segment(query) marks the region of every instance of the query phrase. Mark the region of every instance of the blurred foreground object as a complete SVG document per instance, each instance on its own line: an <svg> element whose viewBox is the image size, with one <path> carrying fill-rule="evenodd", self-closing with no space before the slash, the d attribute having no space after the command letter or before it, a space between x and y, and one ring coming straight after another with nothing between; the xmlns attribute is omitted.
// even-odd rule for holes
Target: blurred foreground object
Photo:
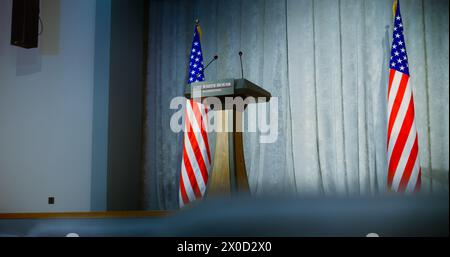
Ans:
<svg viewBox="0 0 450 257"><path fill-rule="evenodd" d="M171 236L303 236L350 236L365 237L371 233L375 233L381 237L400 236L448 236L448 195L442 196L393 196L346 198L301 198L277 197L261 198L209 199L164 217L115 218L21 219L0 219L0 235L7 236L50 236L63 237L69 233L77 233L80 237L103 236L156 236L160 237Z"/></svg>

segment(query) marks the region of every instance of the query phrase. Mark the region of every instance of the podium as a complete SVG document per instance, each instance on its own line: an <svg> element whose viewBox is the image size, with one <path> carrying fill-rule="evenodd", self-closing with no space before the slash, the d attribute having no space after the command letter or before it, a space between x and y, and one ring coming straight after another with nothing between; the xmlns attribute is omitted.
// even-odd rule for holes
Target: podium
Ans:
<svg viewBox="0 0 450 257"><path fill-rule="evenodd" d="M215 110L215 126L223 129L216 133L216 142L212 170L210 173L205 197L216 196L231 196L237 193L242 194L250 194L248 179L246 170L243 146L243 138L242 115L245 108L239 110L234 106L225 106L225 100L228 98L242 97L244 100L248 97L253 97L257 101L263 99L268 102L272 95L267 91L246 79L226 79L217 81L193 83L185 87L185 97L189 99L198 99L202 100L206 97L215 97L221 100L222 110ZM231 128L226 131L225 128Z"/></svg>

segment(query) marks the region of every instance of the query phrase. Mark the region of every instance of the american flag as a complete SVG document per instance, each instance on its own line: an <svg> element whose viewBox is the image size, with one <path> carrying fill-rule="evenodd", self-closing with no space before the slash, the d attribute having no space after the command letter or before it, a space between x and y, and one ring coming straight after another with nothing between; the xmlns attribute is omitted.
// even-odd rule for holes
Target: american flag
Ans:
<svg viewBox="0 0 450 257"><path fill-rule="evenodd" d="M390 71L388 89L388 129L387 138L388 172L388 189L395 192L412 192L420 190L421 182L421 170L418 153L418 134L415 123L415 117L413 95L410 83L410 73L404 35L404 25L401 15L399 2L395 1L394 6L394 19L393 38L390 61Z"/></svg>
<svg viewBox="0 0 450 257"><path fill-rule="evenodd" d="M185 130L183 142L183 148L180 181L179 199L180 207L203 197L205 192L211 165L211 158L206 125L207 125L207 110L205 106L193 99L189 99L186 103L185 122ZM194 31L194 35L189 60L189 77L188 84L205 80L203 60L201 44L201 30L197 22Z"/></svg>

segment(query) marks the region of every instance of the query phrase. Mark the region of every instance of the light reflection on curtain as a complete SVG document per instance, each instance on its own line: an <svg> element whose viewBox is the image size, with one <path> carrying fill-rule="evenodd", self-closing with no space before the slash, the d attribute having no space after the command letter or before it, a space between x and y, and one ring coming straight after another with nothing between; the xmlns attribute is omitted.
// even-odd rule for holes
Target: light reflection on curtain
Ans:
<svg viewBox="0 0 450 257"><path fill-rule="evenodd" d="M150 5L149 62L148 69L146 133L144 175L146 209L173 209L178 207L178 181L181 162L181 135L171 132L169 126L170 116L176 111L169 109L170 99L182 95L187 75L189 45L192 38L194 19L200 19L203 32L202 44L205 61L217 53L221 58L206 71L206 80L240 77L239 50L244 52L244 76L279 97L279 130L277 143L271 144L259 144L259 133L246 133L244 137L246 162L251 190L256 195L284 193L339 195L378 194L386 191L386 94L389 52L392 30L392 0L348 0L286 0L207 0L187 1L183 0L163 1L153 0ZM433 191L448 190L449 148L448 2L444 0L402 0L401 4L416 108L416 121L419 132L420 159L423 169L423 192L430 192L431 180L433 176Z"/></svg>

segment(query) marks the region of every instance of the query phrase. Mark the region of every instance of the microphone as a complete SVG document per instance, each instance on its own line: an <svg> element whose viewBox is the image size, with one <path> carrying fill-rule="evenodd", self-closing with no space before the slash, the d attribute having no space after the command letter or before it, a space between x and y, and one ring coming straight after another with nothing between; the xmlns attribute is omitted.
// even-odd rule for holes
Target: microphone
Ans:
<svg viewBox="0 0 450 257"><path fill-rule="evenodd" d="M242 57L243 53L241 50L239 53L240 58L241 72L241 78L243 79L244 78L243 69Z"/></svg>
<svg viewBox="0 0 450 257"><path fill-rule="evenodd" d="M209 66L210 65L214 62L219 58L217 54L209 61L209 63L204 67L203 72L205 72L205 71ZM197 77L201 76L199 75L201 74L197 74Z"/></svg>

